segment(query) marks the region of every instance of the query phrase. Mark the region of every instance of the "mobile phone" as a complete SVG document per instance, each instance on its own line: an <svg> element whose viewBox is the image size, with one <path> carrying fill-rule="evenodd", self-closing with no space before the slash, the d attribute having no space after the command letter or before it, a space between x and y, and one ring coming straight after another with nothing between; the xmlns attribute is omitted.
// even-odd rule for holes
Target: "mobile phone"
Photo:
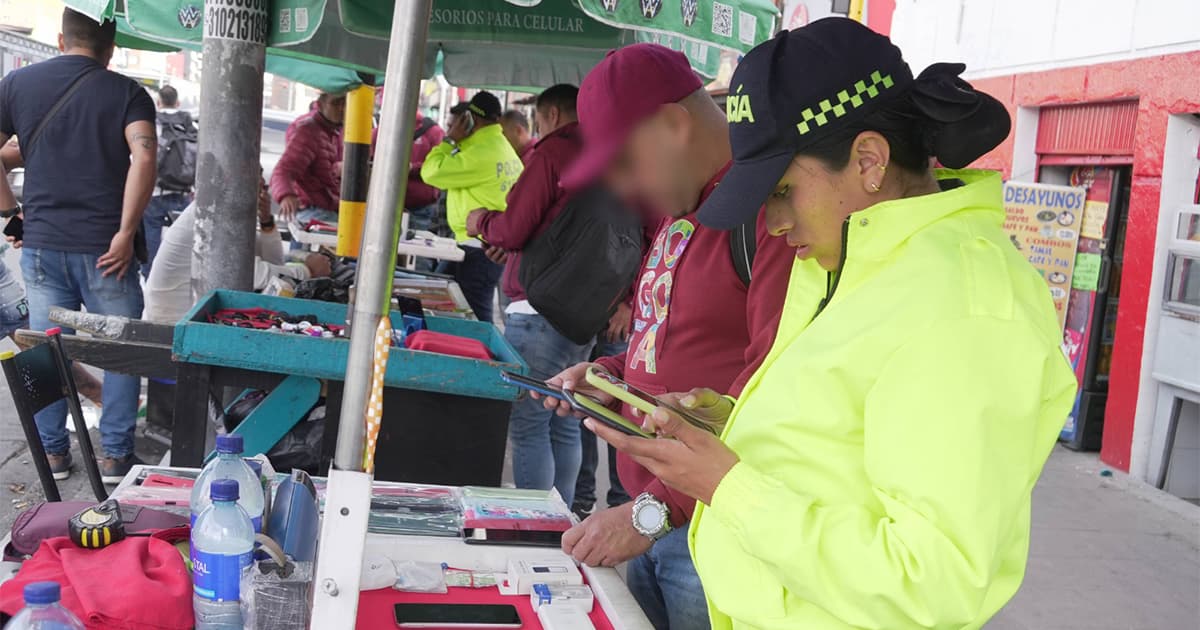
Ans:
<svg viewBox="0 0 1200 630"><path fill-rule="evenodd" d="M422 603L401 603L393 605L396 624L401 628L522 628L521 618L515 606L507 604L444 604Z"/></svg>
<svg viewBox="0 0 1200 630"><path fill-rule="evenodd" d="M16 241L19 241L23 240L23 219L18 216L13 216L8 221L3 230L3 235L11 237Z"/></svg>
<svg viewBox="0 0 1200 630"><path fill-rule="evenodd" d="M631 436L646 438L654 438L655 436L647 432L638 425L611 409L592 397L582 393L565 391L567 399L575 410L611 428Z"/></svg>
<svg viewBox="0 0 1200 630"><path fill-rule="evenodd" d="M465 536L464 541L468 544L480 545L531 546L561 548L563 532L559 531L489 529L485 528L468 528L464 530Z"/></svg>
<svg viewBox="0 0 1200 630"><path fill-rule="evenodd" d="M502 371L500 377L507 383L567 402L575 411L592 418L610 427L629 435L649 438L654 436L642 430L640 426L585 394L567 391L539 380L508 372Z"/></svg>
<svg viewBox="0 0 1200 630"><path fill-rule="evenodd" d="M562 389L547 383L543 381L506 371L501 371L500 375L502 380L509 384L526 389L561 400L567 401L567 398Z"/></svg>
<svg viewBox="0 0 1200 630"><path fill-rule="evenodd" d="M670 409L679 415L690 424L715 435L719 435L719 428L699 418L676 405L664 401L643 391L624 381L596 367L589 367L584 378L587 383L640 411L648 415L653 413L660 406Z"/></svg>
<svg viewBox="0 0 1200 630"><path fill-rule="evenodd" d="M475 122L473 113L469 109L463 113L466 118L466 129L467 133L472 132L475 126Z"/></svg>

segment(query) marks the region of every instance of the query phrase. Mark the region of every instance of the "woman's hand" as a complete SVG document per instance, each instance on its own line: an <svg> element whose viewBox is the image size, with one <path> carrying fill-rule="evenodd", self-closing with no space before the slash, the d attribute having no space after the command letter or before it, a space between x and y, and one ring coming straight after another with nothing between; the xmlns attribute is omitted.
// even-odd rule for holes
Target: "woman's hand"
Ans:
<svg viewBox="0 0 1200 630"><path fill-rule="evenodd" d="M585 426L614 447L628 455L669 486L710 506L712 497L723 478L739 461L739 457L717 437L684 421L679 415L661 406L647 420L644 426L657 432L660 437L655 439L630 436L600 424L590 419L585 420Z"/></svg>
<svg viewBox="0 0 1200 630"><path fill-rule="evenodd" d="M733 409L733 402L712 389L704 388L696 388L684 393L670 393L657 397L669 405L674 405L685 411L694 419L712 428L713 432L719 436ZM643 427L649 432L657 432L653 416L643 418ZM643 414L638 410L634 408L633 413L639 416Z"/></svg>
<svg viewBox="0 0 1200 630"><path fill-rule="evenodd" d="M614 399L610 396L589 385L585 379L588 368L593 367L601 369L596 363L583 362L568 368L548 380L546 384L590 396L606 406L611 405ZM529 392L535 400L544 398L544 407L549 410L555 410L558 416L565 417L572 415L574 411L570 404L564 401L549 397L545 397L535 392Z"/></svg>

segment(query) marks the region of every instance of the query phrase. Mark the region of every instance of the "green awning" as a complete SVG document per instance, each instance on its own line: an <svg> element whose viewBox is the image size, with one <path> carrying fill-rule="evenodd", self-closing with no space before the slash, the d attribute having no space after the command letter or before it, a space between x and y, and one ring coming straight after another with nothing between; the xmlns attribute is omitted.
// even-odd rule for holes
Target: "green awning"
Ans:
<svg viewBox="0 0 1200 630"><path fill-rule="evenodd" d="M451 85L469 87L542 88L562 82L577 84L608 50L637 42L652 41L685 52L698 73L711 79L718 73L721 49L743 50L770 36L775 24L775 9L770 0L728 0L724 3L702 3L686 0L668 10L664 2L598 0L434 0L425 58L425 76L432 78L440 68ZM272 0L268 23L268 71L324 90L358 81L344 70L384 76L393 4L392 0ZM204 0L67 0L67 4L92 16L126 18L121 24L120 45L149 50L163 50L165 46L199 50L203 38ZM306 66L304 62L342 69L343 73ZM734 36L723 35L732 23Z"/></svg>

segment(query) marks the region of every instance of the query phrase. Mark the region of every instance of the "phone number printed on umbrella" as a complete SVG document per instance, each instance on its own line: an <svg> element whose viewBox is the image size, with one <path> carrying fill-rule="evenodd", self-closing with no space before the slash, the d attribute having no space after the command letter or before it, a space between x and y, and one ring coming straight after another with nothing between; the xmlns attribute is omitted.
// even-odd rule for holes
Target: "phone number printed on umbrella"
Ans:
<svg viewBox="0 0 1200 630"><path fill-rule="evenodd" d="M253 43L267 44L270 22L268 15L269 0L209 0L205 5L204 36L213 38Z"/></svg>

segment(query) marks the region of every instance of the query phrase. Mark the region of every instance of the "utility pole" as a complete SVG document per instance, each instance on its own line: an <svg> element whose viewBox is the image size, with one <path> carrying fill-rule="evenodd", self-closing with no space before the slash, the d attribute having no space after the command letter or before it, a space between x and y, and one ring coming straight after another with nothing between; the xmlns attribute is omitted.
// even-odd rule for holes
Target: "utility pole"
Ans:
<svg viewBox="0 0 1200 630"><path fill-rule="evenodd" d="M205 0L203 45L204 65L201 82L195 221L192 264L192 289L194 299L216 288L252 290L256 217L260 172L260 153L266 41L269 30L269 0Z"/></svg>

